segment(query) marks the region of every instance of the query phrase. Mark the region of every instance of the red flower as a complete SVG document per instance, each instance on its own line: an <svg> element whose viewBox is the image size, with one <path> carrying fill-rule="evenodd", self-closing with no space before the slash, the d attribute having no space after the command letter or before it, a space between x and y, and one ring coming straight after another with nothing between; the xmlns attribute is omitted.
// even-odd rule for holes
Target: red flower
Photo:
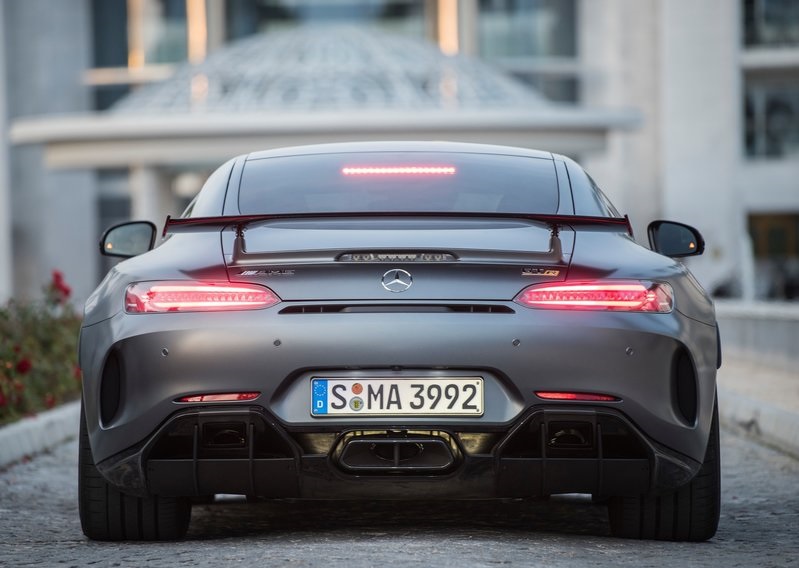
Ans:
<svg viewBox="0 0 799 568"><path fill-rule="evenodd" d="M15 369L18 374L23 375L27 374L32 368L32 362L27 358L22 358L16 365Z"/></svg>
<svg viewBox="0 0 799 568"><path fill-rule="evenodd" d="M68 300L71 294L71 289L65 282L63 273L57 270L53 270L51 288L54 294L56 302L63 304Z"/></svg>
<svg viewBox="0 0 799 568"><path fill-rule="evenodd" d="M7 405L7 399L1 389L0 392L0 408L1 408Z"/></svg>
<svg viewBox="0 0 799 568"><path fill-rule="evenodd" d="M46 408L50 409L54 407L55 405L55 398L53 394L49 393L47 393L45 397L44 401Z"/></svg>
<svg viewBox="0 0 799 568"><path fill-rule="evenodd" d="M21 393L25 390L25 386L22 382L18 381L14 381L13 384L14 388L17 393ZM18 402L18 398L16 395L15 398Z"/></svg>
<svg viewBox="0 0 799 568"><path fill-rule="evenodd" d="M76 381L80 382L82 378L82 371L80 367L76 365L74 365L73 370L73 376Z"/></svg>

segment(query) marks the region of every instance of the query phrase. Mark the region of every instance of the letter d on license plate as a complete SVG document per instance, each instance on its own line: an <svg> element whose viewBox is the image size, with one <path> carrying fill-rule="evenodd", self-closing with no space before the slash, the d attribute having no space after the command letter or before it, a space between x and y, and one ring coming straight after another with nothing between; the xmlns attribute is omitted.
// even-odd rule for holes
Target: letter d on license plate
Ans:
<svg viewBox="0 0 799 568"><path fill-rule="evenodd" d="M312 378L311 383L311 414L318 417L347 415L378 416L439 415L466 416L481 416L483 412L483 377L421 378L411 377L402 379L384 378Z"/></svg>

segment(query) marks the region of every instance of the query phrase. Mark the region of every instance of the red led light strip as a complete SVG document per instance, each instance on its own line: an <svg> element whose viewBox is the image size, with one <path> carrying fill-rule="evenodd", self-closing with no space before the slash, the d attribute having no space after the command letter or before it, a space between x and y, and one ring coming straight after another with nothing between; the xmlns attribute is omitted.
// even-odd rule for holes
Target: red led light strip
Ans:
<svg viewBox="0 0 799 568"><path fill-rule="evenodd" d="M244 392L240 393L229 393L207 394L181 397L176 401L183 403L214 402L226 402L249 401L256 399L260 396L260 392Z"/></svg>
<svg viewBox="0 0 799 568"><path fill-rule="evenodd" d="M454 175L457 169L453 166L356 166L349 166L341 168L341 173L346 176L392 175Z"/></svg>
<svg viewBox="0 0 799 568"><path fill-rule="evenodd" d="M609 310L666 313L671 312L673 305L673 293L667 284L655 284L645 285L639 282L601 282L597 283L561 284L546 284L529 286L517 296L516 301L528 307L549 309L598 310Z"/></svg>
<svg viewBox="0 0 799 568"><path fill-rule="evenodd" d="M151 283L146 282L129 285L126 294L126 312L131 313L205 311L218 311L260 309L276 304L281 300L270 289L258 285L221 283L217 284L182 284L173 282Z"/></svg>
<svg viewBox="0 0 799 568"><path fill-rule="evenodd" d="M610 395L586 393L564 392L536 391L535 394L540 398L548 400L559 400L582 401L605 402L610 402L619 401L620 399Z"/></svg>

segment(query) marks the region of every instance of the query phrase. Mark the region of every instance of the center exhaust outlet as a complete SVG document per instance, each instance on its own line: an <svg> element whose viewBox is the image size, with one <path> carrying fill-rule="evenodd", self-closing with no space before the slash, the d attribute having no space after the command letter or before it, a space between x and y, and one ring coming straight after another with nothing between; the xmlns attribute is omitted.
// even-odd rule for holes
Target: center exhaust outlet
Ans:
<svg viewBox="0 0 799 568"><path fill-rule="evenodd" d="M337 462L347 472L396 473L426 473L444 472L454 465L456 460L450 441L440 436L432 435L407 435L401 433L354 435L344 440Z"/></svg>

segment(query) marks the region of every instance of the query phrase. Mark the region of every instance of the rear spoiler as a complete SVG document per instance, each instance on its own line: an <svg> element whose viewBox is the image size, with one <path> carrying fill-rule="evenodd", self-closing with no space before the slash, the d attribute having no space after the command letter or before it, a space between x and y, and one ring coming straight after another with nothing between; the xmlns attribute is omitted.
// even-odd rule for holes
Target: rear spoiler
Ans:
<svg viewBox="0 0 799 568"><path fill-rule="evenodd" d="M257 222L281 220L364 218L388 217L426 218L487 219L525 220L546 223L556 237L561 226L582 227L616 227L625 229L629 235L634 236L628 216L618 217L516 213L478 212L442 212L424 211L422 212L348 212L266 214L178 218L167 217L163 231L163 236L172 233L192 232L205 229L211 230L234 226L238 237L242 235L248 224Z"/></svg>
<svg viewBox="0 0 799 568"><path fill-rule="evenodd" d="M346 213L331 212L327 213L300 213L178 218L167 217L163 233L164 237L169 233L180 233L222 229L232 225L236 232L233 255L233 264L252 262L258 259L247 253L244 236L247 224L258 222L281 220L293 220L392 217L417 218L488 219L525 220L548 224L551 232L550 248L544 256L551 261L563 262L562 246L559 236L561 226L598 227L624 229L632 237L632 229L628 217L607 217L513 213L441 212L354 212Z"/></svg>

